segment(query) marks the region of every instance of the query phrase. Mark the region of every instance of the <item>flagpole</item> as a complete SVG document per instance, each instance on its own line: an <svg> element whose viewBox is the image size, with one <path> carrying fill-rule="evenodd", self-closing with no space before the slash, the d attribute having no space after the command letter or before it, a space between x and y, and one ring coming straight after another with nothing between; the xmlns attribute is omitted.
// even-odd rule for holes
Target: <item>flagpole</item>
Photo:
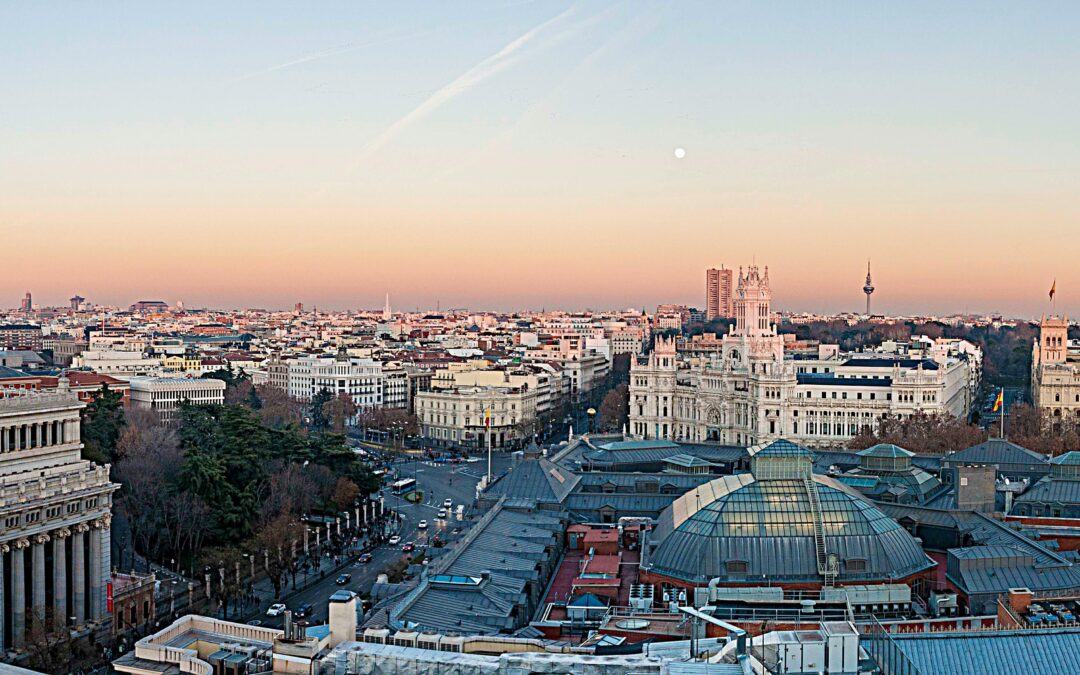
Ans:
<svg viewBox="0 0 1080 675"><path fill-rule="evenodd" d="M1004 387L1002 387L1001 394L1001 429L1000 436L1003 441L1005 438L1004 432L1005 430L1005 425L1006 405L1004 397Z"/></svg>

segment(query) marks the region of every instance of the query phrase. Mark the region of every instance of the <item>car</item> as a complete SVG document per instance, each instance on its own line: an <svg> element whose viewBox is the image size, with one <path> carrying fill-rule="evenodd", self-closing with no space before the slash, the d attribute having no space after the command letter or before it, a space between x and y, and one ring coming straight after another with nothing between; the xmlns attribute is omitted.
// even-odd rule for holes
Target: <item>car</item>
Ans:
<svg viewBox="0 0 1080 675"><path fill-rule="evenodd" d="M392 546L394 546L401 542L401 537L398 535L392 535L388 541L388 543Z"/></svg>
<svg viewBox="0 0 1080 675"><path fill-rule="evenodd" d="M419 529L426 529L428 525L427 521L425 520L420 520L417 525L418 530Z"/></svg>
<svg viewBox="0 0 1080 675"><path fill-rule="evenodd" d="M447 513L446 509L440 509L437 514L437 518L440 519L444 519L447 517Z"/></svg>
<svg viewBox="0 0 1080 675"><path fill-rule="evenodd" d="M284 613L287 609L286 605L282 603L276 603L271 605L268 609L266 613L267 616L274 617L278 616Z"/></svg>
<svg viewBox="0 0 1080 675"><path fill-rule="evenodd" d="M304 603L296 608L293 613L294 618L304 618L309 617L313 610L313 605L309 603Z"/></svg>
<svg viewBox="0 0 1080 675"><path fill-rule="evenodd" d="M359 556L358 561L359 563L366 564L370 563L372 561L373 557L371 553L364 553Z"/></svg>
<svg viewBox="0 0 1080 675"><path fill-rule="evenodd" d="M406 553L412 552L415 548L415 544L411 541L406 543L402 547L402 551Z"/></svg>
<svg viewBox="0 0 1080 675"><path fill-rule="evenodd" d="M443 502L443 507L445 508L449 508L453 505L453 500L450 498L445 498Z"/></svg>
<svg viewBox="0 0 1080 675"><path fill-rule="evenodd" d="M352 578L351 574L343 573L338 576L334 582L338 585L344 585L349 583Z"/></svg>

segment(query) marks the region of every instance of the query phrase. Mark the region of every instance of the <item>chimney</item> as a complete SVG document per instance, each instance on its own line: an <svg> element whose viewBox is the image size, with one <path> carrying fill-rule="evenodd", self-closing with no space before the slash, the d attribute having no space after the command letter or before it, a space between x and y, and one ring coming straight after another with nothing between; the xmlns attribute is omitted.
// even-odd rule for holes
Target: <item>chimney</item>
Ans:
<svg viewBox="0 0 1080 675"><path fill-rule="evenodd" d="M991 465L960 465L952 468L957 508L989 513L995 511L996 479L996 468Z"/></svg>
<svg viewBox="0 0 1080 675"><path fill-rule="evenodd" d="M356 608L356 594L350 591L341 590L334 593L331 597L329 603L329 616L330 636L329 645L331 649L342 643L356 640L357 621Z"/></svg>

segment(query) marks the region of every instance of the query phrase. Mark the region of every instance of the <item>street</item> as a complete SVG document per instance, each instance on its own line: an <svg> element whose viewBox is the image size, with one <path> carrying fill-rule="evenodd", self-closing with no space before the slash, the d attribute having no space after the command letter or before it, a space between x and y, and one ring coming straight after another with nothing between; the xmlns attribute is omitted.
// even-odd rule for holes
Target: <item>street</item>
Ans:
<svg viewBox="0 0 1080 675"><path fill-rule="evenodd" d="M386 491L385 502L387 508L401 514L400 530L401 543L396 546L382 545L372 551L373 559L368 564L350 563L336 572L332 559L322 558L323 579L289 597L286 603L290 610L307 603L313 606L312 614L305 620L314 625L328 621L328 600L331 594L342 587L360 594L369 591L380 573L403 556L400 546L410 541L423 548L437 535L447 544L459 537L462 532L454 533L455 528L464 528L472 512L476 486L487 468L486 457L456 464L446 463L440 464L419 458L415 461L398 461L394 465L398 478L416 477L418 489L424 494L422 503L413 503ZM279 628L283 625L283 616L269 617L264 614L274 600L268 583L257 584L260 601L260 615L257 619L262 625ZM492 474L497 476L509 468L511 461L510 454L500 453L492 455ZM438 520L436 516L446 498L453 499L453 504L445 520ZM353 575L349 583L339 586L334 581L341 572ZM429 524L426 530L417 529L417 524L424 519ZM297 574L298 585L304 583L304 572ZM460 503L466 506L460 517L456 509Z"/></svg>

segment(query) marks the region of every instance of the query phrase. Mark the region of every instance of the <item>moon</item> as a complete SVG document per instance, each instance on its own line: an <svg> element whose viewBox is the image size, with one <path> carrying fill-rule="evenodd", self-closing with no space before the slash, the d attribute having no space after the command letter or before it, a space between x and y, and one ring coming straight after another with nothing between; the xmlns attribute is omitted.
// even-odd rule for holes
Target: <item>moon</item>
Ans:
<svg viewBox="0 0 1080 675"><path fill-rule="evenodd" d="M674 149L674 155L676 159L683 159L686 155L686 150L682 147L678 147Z"/></svg>

